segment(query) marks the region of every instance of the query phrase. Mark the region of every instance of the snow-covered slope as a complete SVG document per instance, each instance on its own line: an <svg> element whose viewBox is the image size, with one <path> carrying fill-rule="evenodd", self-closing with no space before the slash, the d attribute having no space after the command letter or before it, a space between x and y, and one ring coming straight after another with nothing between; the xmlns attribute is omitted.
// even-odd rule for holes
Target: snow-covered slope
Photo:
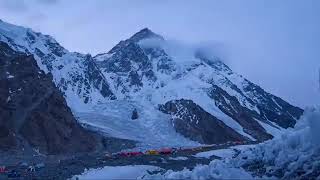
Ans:
<svg viewBox="0 0 320 180"><path fill-rule="evenodd" d="M217 57L213 55L209 55L200 49L194 49L174 42L168 41L146 28L137 33L130 38L119 43L107 53L100 54L94 57L101 70L112 86L113 91L118 99L125 99L140 102L149 101L155 106L166 103L173 100L179 100L184 99L192 101L211 114L239 133L251 139L263 140L271 138L274 134L283 128L292 127L303 112L302 110L289 104L278 97L266 92L261 88L234 72Z"/></svg>
<svg viewBox="0 0 320 180"><path fill-rule="evenodd" d="M145 104L143 105L139 103L125 100L117 100L95 106L91 112L79 112L75 114L79 118L80 122L90 126L90 127L113 137L132 140L139 142L137 148L140 150L146 150L152 148L172 147L195 146L201 145L199 143L191 141L175 131L170 122L170 116L162 113L150 104L149 105ZM139 118L134 120L131 119L132 112L135 108L139 113Z"/></svg>
<svg viewBox="0 0 320 180"><path fill-rule="evenodd" d="M115 99L115 97L110 89L105 77L101 74L91 56L78 53L74 53L70 52L64 48L54 39L50 36L35 32L30 29L6 23L0 20L0 41L7 43L14 50L34 55L35 58L39 67L47 73L52 73L54 81L56 85L64 94L69 106L78 110L84 107L88 107L87 104L93 104L106 99Z"/></svg>

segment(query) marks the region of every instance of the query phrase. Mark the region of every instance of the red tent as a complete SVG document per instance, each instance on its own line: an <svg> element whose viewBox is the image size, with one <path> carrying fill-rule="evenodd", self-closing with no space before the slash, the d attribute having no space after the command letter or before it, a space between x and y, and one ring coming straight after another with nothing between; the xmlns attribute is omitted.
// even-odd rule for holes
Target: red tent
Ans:
<svg viewBox="0 0 320 180"><path fill-rule="evenodd" d="M5 166L1 166L0 169L0 173L5 173L6 171L6 167Z"/></svg>
<svg viewBox="0 0 320 180"><path fill-rule="evenodd" d="M128 157L130 155L126 152L121 152L117 155L124 157Z"/></svg>
<svg viewBox="0 0 320 180"><path fill-rule="evenodd" d="M138 151L136 152L129 152L128 155L130 156L134 156L143 155L143 153Z"/></svg>
<svg viewBox="0 0 320 180"><path fill-rule="evenodd" d="M173 153L173 149L171 148L164 148L159 150L159 154L172 154Z"/></svg>

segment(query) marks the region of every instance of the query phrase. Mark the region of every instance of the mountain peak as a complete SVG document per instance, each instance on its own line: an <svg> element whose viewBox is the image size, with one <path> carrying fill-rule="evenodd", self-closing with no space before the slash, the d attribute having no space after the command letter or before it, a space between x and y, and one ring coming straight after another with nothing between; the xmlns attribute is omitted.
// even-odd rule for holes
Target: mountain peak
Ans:
<svg viewBox="0 0 320 180"><path fill-rule="evenodd" d="M163 37L155 33L148 28L143 28L143 29L133 35L130 39L130 40L138 42L139 41L143 39L154 38L164 39Z"/></svg>

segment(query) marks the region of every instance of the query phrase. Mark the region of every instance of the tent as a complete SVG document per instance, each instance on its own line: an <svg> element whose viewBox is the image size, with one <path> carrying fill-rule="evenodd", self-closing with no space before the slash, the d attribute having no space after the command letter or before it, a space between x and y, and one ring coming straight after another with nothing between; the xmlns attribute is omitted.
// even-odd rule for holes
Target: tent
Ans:
<svg viewBox="0 0 320 180"><path fill-rule="evenodd" d="M148 150L148 152L147 150L145 154L152 155L158 155L160 153L158 151L154 150Z"/></svg>
<svg viewBox="0 0 320 180"><path fill-rule="evenodd" d="M136 152L129 152L128 155L130 156L134 156L143 155L143 153L138 151Z"/></svg>
<svg viewBox="0 0 320 180"><path fill-rule="evenodd" d="M6 171L6 167L4 166L0 166L0 173L5 173Z"/></svg>
<svg viewBox="0 0 320 180"><path fill-rule="evenodd" d="M162 148L164 149L160 149L159 152L161 154L172 154L173 153L173 149L171 148Z"/></svg>

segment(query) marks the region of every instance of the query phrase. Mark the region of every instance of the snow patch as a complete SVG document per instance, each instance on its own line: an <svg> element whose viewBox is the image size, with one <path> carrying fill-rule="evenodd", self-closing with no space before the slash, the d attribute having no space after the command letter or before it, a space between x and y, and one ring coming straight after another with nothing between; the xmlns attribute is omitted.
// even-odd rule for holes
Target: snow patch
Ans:
<svg viewBox="0 0 320 180"><path fill-rule="evenodd" d="M74 180L78 179L81 180L90 180L95 179L97 180L102 179L100 180L107 179L136 179L140 178L149 173L146 171L150 171L159 170L160 168L155 166L139 165L132 165L128 166L107 166L100 169L93 169L85 170L85 172L80 175L77 175L71 178Z"/></svg>
<svg viewBox="0 0 320 180"><path fill-rule="evenodd" d="M268 133L272 135L274 137L282 136L280 135L283 134L287 132L286 129L279 127L273 123L271 122L269 120L269 123L272 123L273 126L270 125L264 122L257 120L257 121L267 132Z"/></svg>
<svg viewBox="0 0 320 180"><path fill-rule="evenodd" d="M104 61L113 56L114 53L109 53L111 54L107 53L104 53L106 54L98 54L98 55L94 57L96 61L102 62L103 61Z"/></svg>
<svg viewBox="0 0 320 180"><path fill-rule="evenodd" d="M169 160L175 160L179 161L184 160L189 160L187 159L189 158L180 156L178 157L169 157Z"/></svg>
<svg viewBox="0 0 320 180"><path fill-rule="evenodd" d="M194 155L194 157L203 158L210 158L212 156L217 156L223 158L232 157L235 153L236 152L232 149L218 149L220 150L215 150L203 152L197 153L198 154Z"/></svg>

